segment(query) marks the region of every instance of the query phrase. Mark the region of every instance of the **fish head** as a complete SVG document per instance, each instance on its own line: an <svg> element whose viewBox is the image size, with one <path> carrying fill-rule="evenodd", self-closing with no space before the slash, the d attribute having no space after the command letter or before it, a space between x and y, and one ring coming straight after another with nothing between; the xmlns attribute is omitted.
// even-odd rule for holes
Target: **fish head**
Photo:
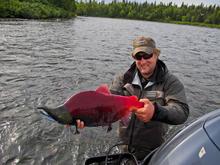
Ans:
<svg viewBox="0 0 220 165"><path fill-rule="evenodd" d="M46 114L42 112L43 116L44 116L49 119L50 118L51 118L57 122L61 124L76 125L76 121L74 121L70 112L63 106L60 106L56 108L40 107L38 107L38 109L42 109L42 110L47 113Z"/></svg>

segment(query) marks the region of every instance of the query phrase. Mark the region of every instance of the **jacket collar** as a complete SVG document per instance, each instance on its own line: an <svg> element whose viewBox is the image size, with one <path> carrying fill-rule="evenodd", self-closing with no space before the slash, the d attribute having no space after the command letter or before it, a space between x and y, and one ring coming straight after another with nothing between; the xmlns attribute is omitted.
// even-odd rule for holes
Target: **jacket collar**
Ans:
<svg viewBox="0 0 220 165"><path fill-rule="evenodd" d="M168 70L166 66L163 62L164 61L162 61L158 59L154 74L149 78L149 82L147 86L151 85L149 84L151 83L155 83L159 82L164 81L165 77L165 73L169 71ZM138 75L138 70L135 62L134 62L129 69L124 75L124 83L137 84L141 84L140 79Z"/></svg>
<svg viewBox="0 0 220 165"><path fill-rule="evenodd" d="M132 84L137 85L141 87L141 89L143 89L140 78L138 72L136 72L135 76L132 82ZM150 80L144 88L146 88L154 84L156 82L151 81Z"/></svg>

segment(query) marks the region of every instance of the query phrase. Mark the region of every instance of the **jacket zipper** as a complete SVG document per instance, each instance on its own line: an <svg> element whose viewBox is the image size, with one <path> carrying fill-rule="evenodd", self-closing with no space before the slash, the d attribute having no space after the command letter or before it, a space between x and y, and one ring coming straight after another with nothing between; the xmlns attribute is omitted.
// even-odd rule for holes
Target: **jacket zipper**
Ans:
<svg viewBox="0 0 220 165"><path fill-rule="evenodd" d="M128 143L132 145L133 138L133 134L135 123L137 116L134 114L132 115L134 115L134 119L132 123L132 128L130 138L130 142ZM143 91L142 89L138 98L139 101L142 95ZM128 145L128 150L130 153L130 149ZM136 112L132 112L134 113Z"/></svg>

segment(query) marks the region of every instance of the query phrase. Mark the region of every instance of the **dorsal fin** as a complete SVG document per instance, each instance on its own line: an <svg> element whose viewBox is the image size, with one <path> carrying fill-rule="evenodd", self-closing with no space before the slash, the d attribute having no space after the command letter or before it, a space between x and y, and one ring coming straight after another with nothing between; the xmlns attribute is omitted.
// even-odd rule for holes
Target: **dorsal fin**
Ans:
<svg viewBox="0 0 220 165"><path fill-rule="evenodd" d="M101 86L95 91L106 94L111 94L111 92L109 90L108 86L105 84Z"/></svg>

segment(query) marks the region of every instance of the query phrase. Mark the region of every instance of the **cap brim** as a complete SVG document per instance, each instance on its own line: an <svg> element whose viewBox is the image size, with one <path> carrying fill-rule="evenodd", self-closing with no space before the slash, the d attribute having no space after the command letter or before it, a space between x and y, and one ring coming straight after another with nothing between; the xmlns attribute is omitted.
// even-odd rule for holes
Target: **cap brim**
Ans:
<svg viewBox="0 0 220 165"><path fill-rule="evenodd" d="M148 54L149 54L153 53L154 48L153 47L149 47L143 46L142 47L138 47L134 49L131 55L134 56L139 52L144 52Z"/></svg>

